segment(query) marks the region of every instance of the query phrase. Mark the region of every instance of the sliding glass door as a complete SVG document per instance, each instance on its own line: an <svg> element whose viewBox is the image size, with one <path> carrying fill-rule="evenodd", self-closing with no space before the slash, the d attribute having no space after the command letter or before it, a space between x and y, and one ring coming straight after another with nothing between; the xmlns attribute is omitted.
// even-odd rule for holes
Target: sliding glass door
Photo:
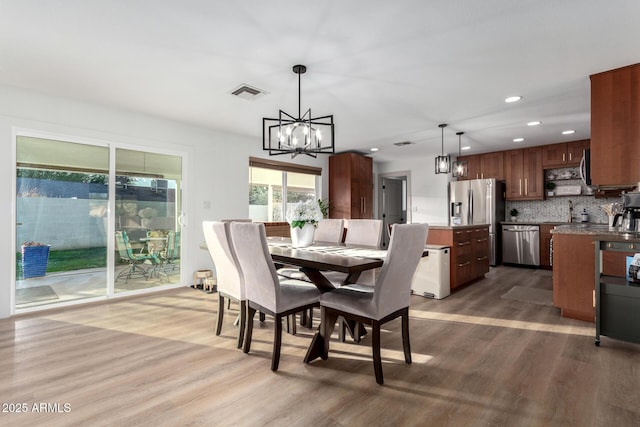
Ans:
<svg viewBox="0 0 640 427"><path fill-rule="evenodd" d="M182 156L118 148L105 144L83 143L23 135L16 137L16 255L15 306L17 310L83 299L103 298L116 293L128 292L180 283L180 226L182 171Z"/></svg>

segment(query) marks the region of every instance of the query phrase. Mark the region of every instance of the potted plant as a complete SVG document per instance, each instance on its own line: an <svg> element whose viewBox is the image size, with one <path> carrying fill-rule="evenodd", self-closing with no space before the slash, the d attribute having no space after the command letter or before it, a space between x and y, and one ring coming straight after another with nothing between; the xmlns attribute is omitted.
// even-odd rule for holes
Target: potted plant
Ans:
<svg viewBox="0 0 640 427"><path fill-rule="evenodd" d="M517 217L519 213L517 209L516 208L512 208L510 212L511 217L511 221L515 222L516 220L517 222Z"/></svg>
<svg viewBox="0 0 640 427"><path fill-rule="evenodd" d="M555 191L556 185L554 182L547 182L545 183L545 187L547 190L547 195L549 196L553 196L555 195Z"/></svg>
<svg viewBox="0 0 640 427"><path fill-rule="evenodd" d="M31 241L29 242L24 242L21 247L22 261L22 269L23 277L27 278L45 276L47 268L50 249L50 245L44 244L37 242Z"/></svg>
<svg viewBox="0 0 640 427"><path fill-rule="evenodd" d="M316 200L308 200L304 202L299 202L287 211L287 220L291 227L291 239L293 247L304 247L309 246L313 243L313 239L316 225L323 217L319 204Z"/></svg>

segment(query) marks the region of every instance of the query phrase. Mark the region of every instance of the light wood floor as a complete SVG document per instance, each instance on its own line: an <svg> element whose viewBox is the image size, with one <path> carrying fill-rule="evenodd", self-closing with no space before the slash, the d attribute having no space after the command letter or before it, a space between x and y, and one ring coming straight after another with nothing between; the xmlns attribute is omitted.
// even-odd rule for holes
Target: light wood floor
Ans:
<svg viewBox="0 0 640 427"><path fill-rule="evenodd" d="M555 308L500 298L514 285L551 289L551 272L501 267L493 269L487 278L441 301L412 296L410 331L414 364L407 365L403 362L399 319L386 325L382 338L385 386L375 384L368 338L360 344L332 342L328 361L301 362L313 332L300 327L296 336L284 334L279 372L270 372L272 320L255 328L252 352L247 356L235 347L234 316L227 316L220 338L213 333L217 295L186 288L149 296L0 321L0 403L26 403L30 412L34 403L58 404L64 413L0 413L0 425L23 426L99 426L103 425L196 426L299 426L387 426L391 425L514 426L640 426L640 346L603 337L601 348L594 347L594 324L561 318Z"/></svg>

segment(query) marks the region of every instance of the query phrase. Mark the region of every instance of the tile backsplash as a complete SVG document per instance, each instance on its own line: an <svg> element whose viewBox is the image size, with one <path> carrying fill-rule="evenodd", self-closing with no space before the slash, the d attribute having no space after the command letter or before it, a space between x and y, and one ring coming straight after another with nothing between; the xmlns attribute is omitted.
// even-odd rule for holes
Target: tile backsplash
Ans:
<svg viewBox="0 0 640 427"><path fill-rule="evenodd" d="M577 177L577 168L566 168L564 169L545 170L545 182L554 181L558 187L565 185L577 185L581 186L582 195L562 196L552 196L543 201L506 201L505 220L510 221L510 211L514 208L520 211L516 221L547 222L569 222L569 200L573 202L573 222L581 222L581 214L585 209L589 217L589 223L608 223L608 218L601 205L622 201L620 197L612 198L596 198L590 194L591 190Z"/></svg>

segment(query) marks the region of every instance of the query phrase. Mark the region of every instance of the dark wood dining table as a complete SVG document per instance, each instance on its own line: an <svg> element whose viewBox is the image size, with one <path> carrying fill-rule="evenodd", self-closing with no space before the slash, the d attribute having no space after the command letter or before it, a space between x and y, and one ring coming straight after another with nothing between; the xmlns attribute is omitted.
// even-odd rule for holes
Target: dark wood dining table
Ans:
<svg viewBox="0 0 640 427"><path fill-rule="evenodd" d="M275 264L281 264L297 266L322 293L337 289L322 272L327 271L337 271L347 274L342 284L355 283L362 272L367 270L382 267L386 251L374 247L362 246L349 246L318 242L307 248L292 248L288 239L284 238L268 237L269 251ZM320 332L316 332L304 359L305 364L320 357L324 357L324 338ZM361 333L365 333L364 328L356 328L354 324L346 324L352 336L357 329L355 340L359 341Z"/></svg>

